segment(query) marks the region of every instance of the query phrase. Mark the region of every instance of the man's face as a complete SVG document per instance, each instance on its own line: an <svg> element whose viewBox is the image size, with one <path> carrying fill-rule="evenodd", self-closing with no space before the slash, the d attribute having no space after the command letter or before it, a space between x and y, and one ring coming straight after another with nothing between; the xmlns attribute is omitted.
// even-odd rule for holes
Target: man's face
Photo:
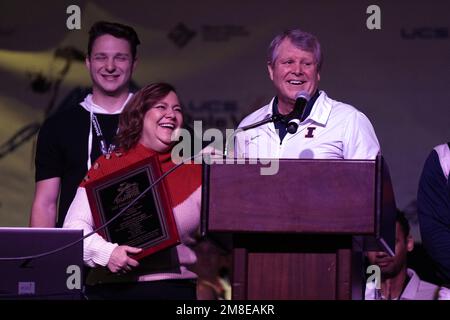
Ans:
<svg viewBox="0 0 450 320"><path fill-rule="evenodd" d="M282 103L294 105L296 94L301 91L306 91L311 96L316 92L320 79L320 75L317 68L317 63L312 52L302 50L294 46L289 39L284 39L281 43L276 52L276 58L273 65L268 64L268 69L270 77L273 82L276 89L278 98Z"/></svg>
<svg viewBox="0 0 450 320"><path fill-rule="evenodd" d="M110 96L116 96L128 91L131 78L135 65L130 46L127 40L119 38L107 34L99 37L94 41L90 56L86 58L86 64L93 82L94 93L99 93Z"/></svg>
<svg viewBox="0 0 450 320"><path fill-rule="evenodd" d="M382 277L388 279L396 276L401 270L407 266L407 253L413 250L414 244L413 238L409 235L410 236L405 237L404 233L399 223L397 221L396 226L396 235L395 256L391 257L386 253L381 251L379 252L372 251L368 252L368 258L370 263L378 265L380 268Z"/></svg>

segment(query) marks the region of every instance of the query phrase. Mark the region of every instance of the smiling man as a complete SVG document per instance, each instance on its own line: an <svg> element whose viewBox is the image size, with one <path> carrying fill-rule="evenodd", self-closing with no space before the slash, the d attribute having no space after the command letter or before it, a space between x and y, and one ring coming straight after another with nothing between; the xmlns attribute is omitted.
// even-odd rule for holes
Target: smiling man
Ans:
<svg viewBox="0 0 450 320"><path fill-rule="evenodd" d="M365 300L433 300L438 298L440 287L431 283L427 282L421 280L414 270L407 268L407 254L413 250L414 246L414 241L410 233L410 227L408 221L402 212L398 211L396 217L396 233L395 256L391 257L386 252L380 251L368 251L367 256L370 264L379 266L381 273L381 280L380 289L366 286L365 295Z"/></svg>
<svg viewBox="0 0 450 320"><path fill-rule="evenodd" d="M315 36L299 29L293 29L284 32L274 38L269 47L267 63L269 75L276 90L276 95L270 103L257 110L245 118L240 124L240 128L247 126L275 115L281 115L282 121L270 122L260 126L240 133L236 135L236 156L242 158L288 158L343 159L374 159L380 150L379 144L372 125L366 116L355 108L347 104L333 100L323 91L319 90L320 73L322 64L322 54L320 44ZM287 132L288 123L295 119L299 125L294 132ZM307 102L302 104L298 94L304 97Z"/></svg>
<svg viewBox="0 0 450 320"><path fill-rule="evenodd" d="M140 43L138 36L133 28L121 24L101 21L94 24L89 31L88 52L86 59L86 64L92 80L92 94L87 95L81 104L57 113L45 121L40 131L38 139L35 162L36 168L36 186L30 221L31 227L47 227L62 226L63 221L70 204L74 197L78 186L91 165L100 155L111 152L115 147L113 140L117 130L119 115L132 95L130 91L130 83L133 71L136 65L136 53L137 47Z"/></svg>

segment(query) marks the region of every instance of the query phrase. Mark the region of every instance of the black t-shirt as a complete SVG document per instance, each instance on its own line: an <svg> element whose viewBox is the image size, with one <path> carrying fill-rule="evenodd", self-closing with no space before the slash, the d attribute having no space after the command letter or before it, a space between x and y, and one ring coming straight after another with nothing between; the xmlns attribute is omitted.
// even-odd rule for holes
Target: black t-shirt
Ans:
<svg viewBox="0 0 450 320"><path fill-rule="evenodd" d="M90 129L90 113L80 106L68 110L62 111L57 113L46 120L40 130L38 138L35 162L36 170L35 178L36 182L47 179L57 177L61 178L61 185L59 201L57 226L61 228L68 209L75 195L77 188L87 172L88 146L89 133ZM100 127L107 144L109 145L113 140L117 130L119 115L96 114ZM100 142L96 134L94 127L92 127L92 137L91 164L101 155Z"/></svg>

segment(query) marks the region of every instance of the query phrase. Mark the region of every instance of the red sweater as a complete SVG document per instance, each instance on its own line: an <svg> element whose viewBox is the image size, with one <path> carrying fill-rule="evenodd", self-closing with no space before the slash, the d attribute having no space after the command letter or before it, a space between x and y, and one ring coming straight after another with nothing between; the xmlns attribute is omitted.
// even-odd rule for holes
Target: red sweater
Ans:
<svg viewBox="0 0 450 320"><path fill-rule="evenodd" d="M140 266L133 271L124 275L111 274L106 268L96 268L92 275L88 279L88 283L124 281L147 281L167 279L176 279L193 278L197 276L186 268L196 262L196 257L194 252L191 248L196 242L200 220L201 186L201 165L193 164L184 164L164 178L171 198L176 223L182 244L175 247L158 252L145 258L140 261ZM100 157L88 172L77 193L65 220L64 227L80 228L84 229L85 233L92 231L94 225L85 190L85 185L141 160L156 154L156 152L140 144L126 152L114 152L110 155ZM84 259L86 264L92 266L106 266L112 251L118 245L109 243L97 235L87 238L84 244ZM175 166L170 157L170 153L158 154L162 172L166 172Z"/></svg>

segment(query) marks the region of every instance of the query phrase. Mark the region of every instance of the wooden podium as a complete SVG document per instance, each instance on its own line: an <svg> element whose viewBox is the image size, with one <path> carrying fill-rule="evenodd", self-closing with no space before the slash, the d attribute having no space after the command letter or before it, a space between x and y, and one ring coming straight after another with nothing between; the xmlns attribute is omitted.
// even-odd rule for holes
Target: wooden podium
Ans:
<svg viewBox="0 0 450 320"><path fill-rule="evenodd" d="M280 159L278 173L274 175L261 175L260 167L267 167L248 159L245 163L205 165L203 174L202 233L229 239L233 254L232 295L235 300L260 299L362 299L365 277L362 261L362 250L380 248L393 254L395 239L395 202L389 172L381 156L374 160L307 160Z"/></svg>

